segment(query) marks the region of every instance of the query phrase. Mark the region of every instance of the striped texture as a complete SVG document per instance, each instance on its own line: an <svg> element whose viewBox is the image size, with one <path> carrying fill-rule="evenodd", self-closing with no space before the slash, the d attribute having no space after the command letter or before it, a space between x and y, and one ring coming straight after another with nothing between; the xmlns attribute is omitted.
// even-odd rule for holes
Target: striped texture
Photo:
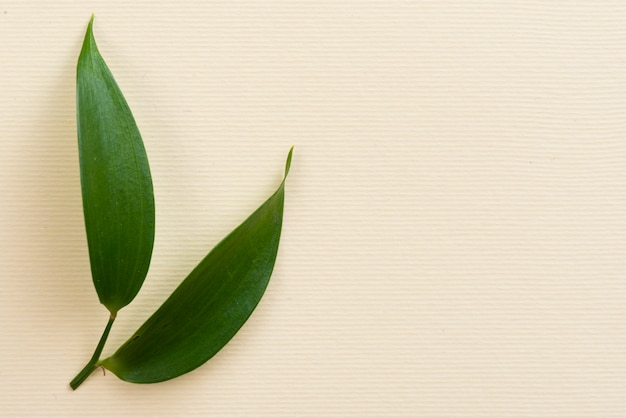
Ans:
<svg viewBox="0 0 626 418"><path fill-rule="evenodd" d="M0 5L0 375L0 410L2 416L305 417L626 417L626 258L626 4L621 1L572 2L430 1L149 1L23 2L8 0ZM204 367L184 377L157 385L132 385L96 373L74 394L66 384L90 356L107 318L91 284L81 208L74 105L74 70L84 29L95 11L99 46L133 110L150 158L157 206L154 260L141 293L116 321L105 355L120 345L166 297L214 244L247 216L280 181L284 154L295 144L293 164L286 190L285 225L275 273L261 305L233 341Z"/></svg>

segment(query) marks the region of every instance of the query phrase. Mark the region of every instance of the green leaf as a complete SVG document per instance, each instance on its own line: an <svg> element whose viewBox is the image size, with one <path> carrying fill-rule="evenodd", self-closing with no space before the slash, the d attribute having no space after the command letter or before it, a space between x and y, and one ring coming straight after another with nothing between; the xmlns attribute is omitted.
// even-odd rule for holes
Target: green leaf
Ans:
<svg viewBox="0 0 626 418"><path fill-rule="evenodd" d="M137 332L110 357L100 363L123 380L136 383L152 383L167 380L191 371L204 363L219 351L236 333L255 309L267 286L276 259L282 223L284 198L284 185L291 161L292 149L288 155L284 179L276 192L247 219L218 244L198 265L154 314L139 328Z"/></svg>
<svg viewBox="0 0 626 418"><path fill-rule="evenodd" d="M98 50L93 35L93 19L92 15L84 40L77 67L77 116L81 182L85 223L93 281L101 303L113 314L133 300L142 285L147 273L153 248L155 223L155 213L152 182L147 158L142 139L128 104Z"/></svg>

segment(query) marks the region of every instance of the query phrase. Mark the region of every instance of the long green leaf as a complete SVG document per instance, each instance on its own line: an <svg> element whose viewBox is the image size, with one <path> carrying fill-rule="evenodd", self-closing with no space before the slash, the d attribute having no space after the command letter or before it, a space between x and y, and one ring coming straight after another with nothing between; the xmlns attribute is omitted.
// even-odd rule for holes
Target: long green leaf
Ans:
<svg viewBox="0 0 626 418"><path fill-rule="evenodd" d="M154 314L139 328L137 332L110 357L100 363L123 380L136 383L152 383L167 380L191 371L204 363L219 351L236 333L255 309L267 286L276 258L282 225L285 179L277 191L245 221L218 244L198 265ZM288 174L292 153L291 149L287 159L285 178Z"/></svg>
<svg viewBox="0 0 626 418"><path fill-rule="evenodd" d="M93 34L93 16L89 23L77 65L77 116L81 179L84 214L93 282L101 303L105 305L113 315L133 300L142 285L148 270L154 242L155 214L152 183L148 161L142 140L129 106L97 48Z"/></svg>

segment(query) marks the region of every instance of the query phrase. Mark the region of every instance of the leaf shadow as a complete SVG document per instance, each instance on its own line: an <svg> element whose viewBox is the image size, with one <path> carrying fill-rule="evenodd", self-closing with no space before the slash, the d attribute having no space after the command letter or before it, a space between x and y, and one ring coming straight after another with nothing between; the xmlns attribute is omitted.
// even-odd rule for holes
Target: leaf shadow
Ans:
<svg viewBox="0 0 626 418"><path fill-rule="evenodd" d="M33 296L38 306L56 305L48 320L54 321L61 320L69 327L73 321L83 321L88 317L99 318L105 314L100 307L91 282L82 211L75 116L75 58L71 53L61 67L54 69L44 92L44 98L36 110L30 139L21 150L24 159L31 162L24 165L23 182L24 200L31 203L28 214L35 239L30 249L32 259L37 261L36 266L32 266ZM75 50L80 49L78 41Z"/></svg>

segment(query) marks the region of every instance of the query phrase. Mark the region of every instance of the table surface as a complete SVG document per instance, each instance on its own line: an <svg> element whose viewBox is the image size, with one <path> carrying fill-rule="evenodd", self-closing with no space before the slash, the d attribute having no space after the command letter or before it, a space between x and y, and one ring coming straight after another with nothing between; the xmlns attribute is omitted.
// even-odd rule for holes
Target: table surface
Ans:
<svg viewBox="0 0 626 418"><path fill-rule="evenodd" d="M7 0L0 5L0 406L2 416L262 417L626 417L626 257L626 4L622 1L347 1L148 1L22 2ZM151 163L157 208L156 241L150 273L137 299L120 313L104 353L111 353L151 314L212 246L240 222L278 186L288 148L295 146L292 168L287 184L284 229L277 263L269 288L256 311L234 339L208 363L188 375L156 385L132 385L98 371L73 393L67 383L90 357L107 317L91 282L82 214L75 121L75 64L90 14L96 13L94 30L100 48L135 114Z"/></svg>

